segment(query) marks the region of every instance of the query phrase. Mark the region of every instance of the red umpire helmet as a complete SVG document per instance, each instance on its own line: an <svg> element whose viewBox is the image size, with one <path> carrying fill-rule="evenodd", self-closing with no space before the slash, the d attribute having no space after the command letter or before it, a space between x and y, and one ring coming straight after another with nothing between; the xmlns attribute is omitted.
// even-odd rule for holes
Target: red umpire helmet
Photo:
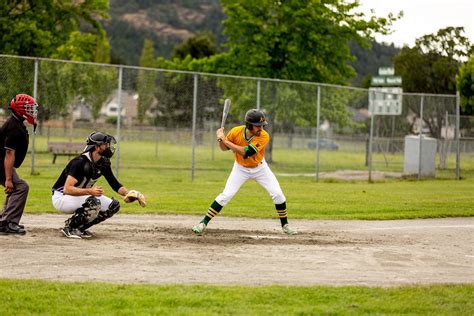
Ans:
<svg viewBox="0 0 474 316"><path fill-rule="evenodd" d="M28 123L34 125L36 122L38 110L38 106L34 98L29 95L25 94L17 94L10 102L9 106L12 111L17 115L26 119Z"/></svg>

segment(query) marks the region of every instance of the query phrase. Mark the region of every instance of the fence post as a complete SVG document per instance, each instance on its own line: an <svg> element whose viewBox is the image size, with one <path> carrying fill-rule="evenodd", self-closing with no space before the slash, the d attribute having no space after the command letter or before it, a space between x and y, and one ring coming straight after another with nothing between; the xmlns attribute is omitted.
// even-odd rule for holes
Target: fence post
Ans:
<svg viewBox="0 0 474 316"><path fill-rule="evenodd" d="M260 79L258 80L257 81L257 91L256 95L257 94L256 98L257 98L256 106L259 111L260 107L260 95L261 83Z"/></svg>
<svg viewBox="0 0 474 316"><path fill-rule="evenodd" d="M197 106L197 102L198 82L198 75L194 73L194 79L193 100L193 106L192 127L192 176L191 174L192 181L194 180L195 164L195 157L196 137L196 126Z"/></svg>
<svg viewBox="0 0 474 316"><path fill-rule="evenodd" d="M33 126L32 131L32 141L31 154L32 158L31 165L31 175L35 175L35 127L37 126ZM39 63L38 59L34 59L34 78L33 93L33 97L36 101L37 99L37 94L38 74L38 63Z"/></svg>
<svg viewBox="0 0 474 316"><path fill-rule="evenodd" d="M319 168L320 154L319 141L320 121L320 87L318 84L317 89L317 121L316 140L316 150L317 154L316 161L316 181L319 182Z"/></svg>
<svg viewBox="0 0 474 316"><path fill-rule="evenodd" d="M211 160L214 161L215 159L215 139L214 122L212 121L210 121L210 136L211 154Z"/></svg>
<svg viewBox="0 0 474 316"><path fill-rule="evenodd" d="M159 157L158 156L158 151L159 137L159 133L158 126L155 126L155 133L156 131L155 140L155 158Z"/></svg>
<svg viewBox="0 0 474 316"><path fill-rule="evenodd" d="M423 129L423 119L424 99L424 95L421 95L420 108L420 124L419 143L419 148L418 167L418 175L417 179L420 180L421 178L421 174L422 154L422 149Z"/></svg>
<svg viewBox="0 0 474 316"><path fill-rule="evenodd" d="M115 172L118 179L119 172L120 154L120 142L121 116L122 105L121 103L122 93L121 95L122 87L123 68L121 65L119 68L118 85L117 100L118 104L117 125L116 138L117 136L116 160L116 168Z"/></svg>
<svg viewBox="0 0 474 316"><path fill-rule="evenodd" d="M455 129L456 145L456 179L459 180L460 178L460 161L461 157L460 152L460 93L458 90L456 93L456 125Z"/></svg>
<svg viewBox="0 0 474 316"><path fill-rule="evenodd" d="M372 182L372 154L373 138L374 120L375 114L373 113L369 113L370 117L371 115L370 129L369 133L368 156L368 166L369 170L368 181L369 183Z"/></svg>

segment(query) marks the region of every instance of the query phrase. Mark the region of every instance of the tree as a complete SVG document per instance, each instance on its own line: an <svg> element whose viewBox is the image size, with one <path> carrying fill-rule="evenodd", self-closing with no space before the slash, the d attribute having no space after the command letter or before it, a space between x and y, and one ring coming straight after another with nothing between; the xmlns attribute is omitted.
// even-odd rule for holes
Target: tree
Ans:
<svg viewBox="0 0 474 316"><path fill-rule="evenodd" d="M406 46L399 53L394 60L396 72L403 78L402 87L405 92L413 92L443 94L454 94L456 91L456 83L455 78L463 59L469 57L469 52L473 49L472 45L468 39L462 35L463 31L463 27L449 27L444 29L440 29L437 33L423 36L415 40L415 46L411 48Z"/></svg>
<svg viewBox="0 0 474 316"><path fill-rule="evenodd" d="M377 43L376 41L371 41L371 48L369 49L363 47L352 41L349 44L351 53L356 58L350 63L354 68L358 76L352 80L352 85L369 89L372 75L377 74L379 68L388 66L393 64L393 58L400 52L400 48L394 46L394 44Z"/></svg>
<svg viewBox="0 0 474 316"><path fill-rule="evenodd" d="M284 1L264 0L260 1L244 0L223 0L222 4L227 17L224 23L224 31L227 36L226 51L207 58L196 60L186 58L175 64L178 69L256 77L342 84L347 84L355 72L348 63L352 58L349 47L349 41L354 41L363 46L367 46L375 33L388 33L391 23L399 18L391 14L386 18L371 16L367 19L362 13L353 12L359 6L358 2L350 3L340 0L316 0ZM303 96L296 86L267 82L262 88L261 103L272 124L268 126L268 131L279 124L287 126L290 130L297 122L304 124L311 122L316 106L314 89L307 89ZM236 117L242 117L249 106L255 107L256 82L252 80L243 81L236 84L236 80L226 80L219 78L218 85L233 102L231 113ZM344 103L347 98L341 96L331 105L337 115L336 122L342 126L347 123L351 114ZM267 160L271 161L272 143L267 148ZM329 116L331 111L324 111Z"/></svg>
<svg viewBox="0 0 474 316"><path fill-rule="evenodd" d="M85 104L90 108L94 124L100 115L100 111L105 102L109 99L112 92L115 87L116 70L109 68L89 65L71 64L54 65L48 62L42 62L41 67L42 75L45 75L51 79L43 81L40 95L44 103L49 105L47 110L55 112L65 118L69 115L68 105L79 102ZM98 35L90 33L81 33L78 31L74 31L69 34L68 41L57 48L57 50L50 56L54 58L78 61L91 61L103 63L109 63L110 59L110 46L103 32ZM62 95L62 102L56 102L59 95ZM59 106L63 107L59 109L53 109Z"/></svg>
<svg viewBox="0 0 474 316"><path fill-rule="evenodd" d="M457 78L457 86L459 93L460 91L462 113L466 115L474 115L474 53L460 69Z"/></svg>
<svg viewBox="0 0 474 316"><path fill-rule="evenodd" d="M398 18L391 15L386 18L371 17L365 21L363 13L352 13L360 5L356 2L350 4L340 0L321 0L283 1L265 0L261 1L243 0L223 0L222 2L227 18L224 23L224 32L228 35L227 53L216 55L217 59L225 59L227 69L221 69L231 74L270 78L344 84L354 75L354 71L347 61L351 60L349 41L353 40L364 46L368 45L367 39L372 39L376 32L387 33L389 25ZM220 63L213 65L219 67Z"/></svg>
<svg viewBox="0 0 474 316"><path fill-rule="evenodd" d="M13 0L11 1L3 1L0 7L0 52L6 54L41 57L51 57L56 51L58 47L67 43L72 32L79 31L81 24L88 26L92 33L105 40L105 34L98 19L108 17L107 13L109 5L109 0L80 1L70 0Z"/></svg>
<svg viewBox="0 0 474 316"><path fill-rule="evenodd" d="M154 101L154 97L155 89L156 84L157 72L150 70L146 70L140 69L138 75L137 85L138 95L138 109L137 118L141 126L142 125L147 111L152 105ZM152 41L148 39L144 41L142 53L140 59L140 67L147 67L151 68L155 66L153 43Z"/></svg>
<svg viewBox="0 0 474 316"><path fill-rule="evenodd" d="M466 58L473 48L471 43L463 34L464 29L461 27L447 27L433 34L424 35L415 41L415 46L411 48L406 45L394 59L396 73L403 77L402 86L404 92L412 92L442 94L450 94L454 95L456 92L456 76L462 63L462 59ZM445 124L446 110L448 112L454 108L454 103L452 97L450 103L447 99L430 97L425 99L425 108L423 117L425 125L429 128L431 135L436 138L441 138L441 129ZM404 104L407 104L409 109L419 116L420 108L419 101L413 102L404 97Z"/></svg>
<svg viewBox="0 0 474 316"><path fill-rule="evenodd" d="M199 59L207 57L214 55L218 52L217 49L214 38L211 33L199 33L189 38L185 41L175 47L172 59L175 58L182 60L189 54L193 59Z"/></svg>
<svg viewBox="0 0 474 316"><path fill-rule="evenodd" d="M192 120L192 111L191 107L193 103L192 89L194 82L193 76L186 74L166 74L157 92L157 98L159 102L157 110L156 124L158 121L167 126L188 126ZM172 60L166 60L162 58L158 58L157 63L160 68L184 70L197 70L200 66L198 65L199 61L213 55L218 51L213 38L209 33L199 33L174 48L174 56ZM205 120L216 121L221 112L219 105L222 98L222 91L219 87L217 79L213 77L200 75L198 83L198 105L197 128L203 128Z"/></svg>
<svg viewBox="0 0 474 316"><path fill-rule="evenodd" d="M425 54L429 54L431 53L450 58L459 61L463 60L473 52L473 46L469 39L463 35L464 31L464 27L448 27L439 30L434 34L427 34L416 40L416 45L419 49L419 50Z"/></svg>
<svg viewBox="0 0 474 316"><path fill-rule="evenodd" d="M392 22L398 18L391 14L386 18L379 18L372 16L368 19L361 13L353 12L360 6L358 2L349 3L339 0L276 1L272 0L257 1L247 0L223 0L222 2L227 18L224 23L224 30L228 37L228 52L211 57L204 68L209 71L258 77L341 84L346 84L355 75L355 71L348 63L352 58L349 46L351 40L363 46L367 46L375 33L387 33ZM272 122L268 129L270 133L277 122L288 123L288 111L276 111L286 107L284 103L278 104L283 100L289 100L288 96L295 94L288 89L278 89L276 84L268 92L268 101L264 108ZM295 98L291 108L296 115L296 110L306 113L314 108L314 102L299 102ZM338 123L342 125L347 121L350 114L340 101L333 106L339 105ZM267 147L267 160L271 162L272 144Z"/></svg>
<svg viewBox="0 0 474 316"><path fill-rule="evenodd" d="M79 61L89 61L101 63L110 63L110 45L104 34L98 35L90 33L82 33L78 31L74 31L70 33L68 41L62 45L58 47L56 52L51 55L52 58Z"/></svg>

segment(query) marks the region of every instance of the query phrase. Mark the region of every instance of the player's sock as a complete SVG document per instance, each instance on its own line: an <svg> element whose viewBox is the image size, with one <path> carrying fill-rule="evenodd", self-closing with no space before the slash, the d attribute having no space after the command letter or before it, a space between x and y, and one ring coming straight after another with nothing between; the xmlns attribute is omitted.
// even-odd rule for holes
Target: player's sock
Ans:
<svg viewBox="0 0 474 316"><path fill-rule="evenodd" d="M214 217L222 210L223 206L222 206L218 203L215 201L213 201L213 202L210 207L209 207L206 215L201 222L207 225L208 225L209 221Z"/></svg>
<svg viewBox="0 0 474 316"><path fill-rule="evenodd" d="M280 204L275 204L276 209L278 214L278 216L281 222L282 227L283 226L287 224L288 224L287 212L286 211L286 202L284 202Z"/></svg>

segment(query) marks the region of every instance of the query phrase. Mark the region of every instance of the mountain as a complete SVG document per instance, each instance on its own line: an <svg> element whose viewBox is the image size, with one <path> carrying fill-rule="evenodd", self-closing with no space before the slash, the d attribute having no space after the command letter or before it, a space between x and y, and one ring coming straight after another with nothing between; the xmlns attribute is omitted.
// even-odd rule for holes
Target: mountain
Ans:
<svg viewBox="0 0 474 316"><path fill-rule="evenodd" d="M214 34L218 45L223 42L224 38L222 34L222 21L224 17L219 0L110 0L109 20L103 21L103 25L107 33L111 46L112 63L134 65L138 65L144 40L149 39L153 41L156 55L167 58L171 56L175 46L198 32L209 32Z"/></svg>
<svg viewBox="0 0 474 316"><path fill-rule="evenodd" d="M144 39L151 39L154 44L155 55L170 58L176 45L199 32L208 32L214 35L218 46L225 42L222 23L225 17L219 0L110 0L109 20L103 21L103 25L109 38L111 46L112 63L119 64L138 65ZM357 72L357 77L352 81L353 85L362 86L364 78L369 75L376 75L379 67L392 65L392 59L400 50L392 45L373 42L371 49L364 49L351 41L350 46L352 54L357 58L350 63Z"/></svg>

